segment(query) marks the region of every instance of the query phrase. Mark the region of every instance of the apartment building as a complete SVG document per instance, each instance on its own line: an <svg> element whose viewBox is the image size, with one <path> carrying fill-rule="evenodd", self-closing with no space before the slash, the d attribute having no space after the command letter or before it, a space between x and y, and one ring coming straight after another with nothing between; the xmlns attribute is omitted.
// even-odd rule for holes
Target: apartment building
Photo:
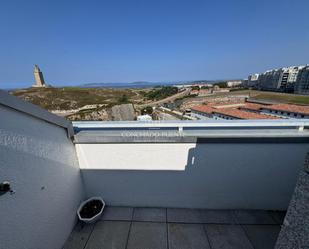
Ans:
<svg viewBox="0 0 309 249"><path fill-rule="evenodd" d="M298 73L296 82L294 88L294 92L298 94L309 94L309 65L308 65L301 68Z"/></svg>
<svg viewBox="0 0 309 249"><path fill-rule="evenodd" d="M259 77L259 74L256 73L256 74L249 75L248 78L247 86L250 87L255 87L257 85Z"/></svg>
<svg viewBox="0 0 309 249"><path fill-rule="evenodd" d="M297 66L293 67L283 68L283 71L279 80L279 83L281 91L288 92L294 92L294 86L297 81L297 77L299 72L305 66L300 66L296 67Z"/></svg>
<svg viewBox="0 0 309 249"><path fill-rule="evenodd" d="M283 69L276 69L272 70L269 70L264 73L260 75L258 82L258 89L264 90L277 91L280 89L280 79L283 72Z"/></svg>
<svg viewBox="0 0 309 249"><path fill-rule="evenodd" d="M293 83L294 81L294 84L297 80L297 77L300 70L304 68L306 66L300 66L298 67L291 67L289 72L288 81L288 82Z"/></svg>
<svg viewBox="0 0 309 249"><path fill-rule="evenodd" d="M253 74L248 77L248 82L247 87L254 87L261 90L277 91L284 92L293 92L303 94L309 93L309 85L308 70L308 66L290 66L292 67L287 67L276 69L269 70L261 74Z"/></svg>

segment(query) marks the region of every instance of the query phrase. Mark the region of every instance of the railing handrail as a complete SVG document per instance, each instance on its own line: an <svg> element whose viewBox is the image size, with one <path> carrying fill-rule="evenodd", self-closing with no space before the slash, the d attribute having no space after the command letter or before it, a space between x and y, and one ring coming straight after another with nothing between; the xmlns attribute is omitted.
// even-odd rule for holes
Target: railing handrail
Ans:
<svg viewBox="0 0 309 249"><path fill-rule="evenodd" d="M130 128L137 128L162 127L167 127L171 128L173 127L177 128L182 127L203 127L207 128L214 127L214 128L219 127L233 128L234 127L248 127L252 128L257 127L257 128L266 127L291 128L300 127L305 127L309 126L309 119L303 119L299 120L293 119L287 119L285 120L229 120L230 121L222 120L206 120L190 121L192 120L184 121L73 121L73 127L80 128Z"/></svg>

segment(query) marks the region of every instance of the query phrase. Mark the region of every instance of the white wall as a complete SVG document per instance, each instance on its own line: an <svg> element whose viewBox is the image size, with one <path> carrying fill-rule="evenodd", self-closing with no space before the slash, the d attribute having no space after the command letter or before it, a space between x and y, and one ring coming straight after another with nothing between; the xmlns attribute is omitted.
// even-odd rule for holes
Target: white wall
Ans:
<svg viewBox="0 0 309 249"><path fill-rule="evenodd" d="M76 211L79 204L84 197L82 182L74 146L68 137L65 129L6 107L0 105L0 182L5 180L10 181L15 194L7 194L0 196L0 249L56 249L62 247L73 227L76 220Z"/></svg>
<svg viewBox="0 0 309 249"><path fill-rule="evenodd" d="M213 119L213 116L210 114L202 114L198 112L195 112L193 109L191 112L191 117L198 118L196 119L202 120L206 120Z"/></svg>
<svg viewBox="0 0 309 249"><path fill-rule="evenodd" d="M261 113L263 114L267 114L272 116L285 118L294 119L308 119L309 117L309 115L304 115L304 117L303 118L301 114L297 114L297 116L294 116L294 113L290 112L278 111L277 112L274 110L262 109Z"/></svg>
<svg viewBox="0 0 309 249"><path fill-rule="evenodd" d="M129 144L124 143L115 145L109 144L77 144L76 147L81 169L98 169L121 170L164 170L162 171L171 170L185 170L188 156L186 152L195 147L195 143L177 144L178 143L170 144L166 143L146 144L143 143Z"/></svg>
<svg viewBox="0 0 309 249"><path fill-rule="evenodd" d="M305 155L309 148L308 144L301 143L297 144L289 143L216 143L180 144L170 143L160 144L151 143L147 144L76 144L84 182L88 196L97 195L102 196L106 201L108 205L175 207L228 209L237 208L266 209L286 209L292 195L298 172L303 164Z"/></svg>

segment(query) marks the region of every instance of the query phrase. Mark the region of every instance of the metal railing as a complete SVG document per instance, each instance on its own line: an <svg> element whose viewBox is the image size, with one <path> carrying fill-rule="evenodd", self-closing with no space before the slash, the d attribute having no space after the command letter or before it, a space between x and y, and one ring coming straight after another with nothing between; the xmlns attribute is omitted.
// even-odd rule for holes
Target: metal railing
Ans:
<svg viewBox="0 0 309 249"><path fill-rule="evenodd" d="M309 130L305 128L309 127L309 120L303 119L301 120L237 120L227 121L223 120L209 121L152 121L148 122L124 121L109 122L87 121L73 122L75 137L75 143L102 143L115 142L119 143L124 142L195 142L199 139L204 138L212 139L233 138L256 138L289 139L296 142L296 139L301 139L309 143Z"/></svg>

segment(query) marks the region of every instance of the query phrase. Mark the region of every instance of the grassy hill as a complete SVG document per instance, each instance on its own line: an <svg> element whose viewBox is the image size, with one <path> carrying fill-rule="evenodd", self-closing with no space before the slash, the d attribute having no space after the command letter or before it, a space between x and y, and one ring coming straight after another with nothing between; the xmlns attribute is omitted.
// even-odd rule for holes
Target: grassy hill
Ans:
<svg viewBox="0 0 309 249"><path fill-rule="evenodd" d="M107 104L108 106L112 106L117 104L128 103L139 103L143 101L145 94L145 90L133 89L118 89L96 88L63 87L65 88L31 88L19 90L12 92L12 94L21 98L27 101L40 106L48 110L66 110L77 109L82 107L86 105L101 104Z"/></svg>

